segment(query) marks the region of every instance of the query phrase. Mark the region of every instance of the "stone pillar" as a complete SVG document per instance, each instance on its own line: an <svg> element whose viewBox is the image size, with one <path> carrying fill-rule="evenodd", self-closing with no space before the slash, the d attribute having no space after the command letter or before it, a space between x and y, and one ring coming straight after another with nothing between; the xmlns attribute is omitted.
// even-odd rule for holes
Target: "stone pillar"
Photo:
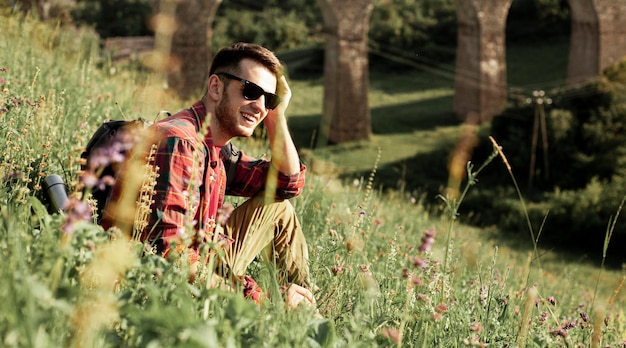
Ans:
<svg viewBox="0 0 626 348"><path fill-rule="evenodd" d="M458 118L465 120L471 116L476 121L482 122L489 121L505 107L507 94L506 65L505 29L507 16L512 0L465 0L456 2L456 8L458 28L457 52L455 86L454 110Z"/></svg>
<svg viewBox="0 0 626 348"><path fill-rule="evenodd" d="M626 55L626 1L622 0L569 0L572 16L572 30L569 57L567 84L581 83L597 77L606 68Z"/></svg>
<svg viewBox="0 0 626 348"><path fill-rule="evenodd" d="M367 42L370 16L373 9L374 0L318 0L324 17L326 38L324 69L324 102L321 128L317 143L322 146L331 143L339 143L358 140L369 139L371 132L371 120L368 98L369 76L369 69Z"/></svg>
<svg viewBox="0 0 626 348"><path fill-rule="evenodd" d="M174 25L170 35L167 28L162 38L166 41L171 37L171 46L166 42L155 42L155 46L165 46L165 50L171 48L166 64L168 88L178 95L183 98L200 97L199 93L203 90L212 57L210 48L212 23L216 12L222 0L152 0L153 8L157 9L162 17L170 16L169 12L173 12ZM168 23L167 18L163 22Z"/></svg>
<svg viewBox="0 0 626 348"><path fill-rule="evenodd" d="M188 98L194 96L200 97L199 93L204 87L212 57L210 48L212 23L216 12L222 0L179 0L176 9L176 18L177 28L172 39L172 55L178 63L173 65L173 69L168 73L168 86L173 89L183 98Z"/></svg>

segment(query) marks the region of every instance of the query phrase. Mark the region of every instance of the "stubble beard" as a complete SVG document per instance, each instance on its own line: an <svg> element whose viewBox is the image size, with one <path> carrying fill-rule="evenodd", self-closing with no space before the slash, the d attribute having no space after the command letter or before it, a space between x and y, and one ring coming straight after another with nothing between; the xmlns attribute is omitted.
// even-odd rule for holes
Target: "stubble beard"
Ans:
<svg viewBox="0 0 626 348"><path fill-rule="evenodd" d="M230 102L228 96L224 94L224 98L220 100L216 107L215 112L215 117L218 122L220 129L224 134L228 134L229 138L240 137L246 137L250 136L252 132L245 128L241 127L238 123L239 112L237 108L230 107Z"/></svg>

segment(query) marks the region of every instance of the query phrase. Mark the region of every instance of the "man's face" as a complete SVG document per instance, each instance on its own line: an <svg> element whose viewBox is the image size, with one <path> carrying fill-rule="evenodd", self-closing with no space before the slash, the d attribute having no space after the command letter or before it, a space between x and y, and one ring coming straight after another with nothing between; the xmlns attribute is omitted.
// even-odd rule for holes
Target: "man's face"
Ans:
<svg viewBox="0 0 626 348"><path fill-rule="evenodd" d="M254 130L265 118L269 111L265 106L265 96L262 96L255 100L249 100L243 97L243 93L244 83L238 80L229 79L225 77L221 77L222 81L225 82L223 96L216 106L215 113L215 117L218 122L218 126L221 132L229 137L247 137L252 135ZM240 64L240 73L236 76L254 83L261 87L265 91L273 93L276 89L277 80L273 73L261 65L251 60L244 59Z"/></svg>

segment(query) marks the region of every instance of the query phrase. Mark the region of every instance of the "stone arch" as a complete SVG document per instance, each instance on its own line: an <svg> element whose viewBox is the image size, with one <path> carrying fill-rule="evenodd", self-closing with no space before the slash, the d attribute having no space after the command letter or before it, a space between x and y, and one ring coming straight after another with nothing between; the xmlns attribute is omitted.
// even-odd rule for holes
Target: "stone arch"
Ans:
<svg viewBox="0 0 626 348"><path fill-rule="evenodd" d="M456 7L458 26L458 39L455 86L454 110L458 118L477 122L489 121L505 107L507 95L505 48L505 32L506 20L512 0L467 0L456 2ZM584 82L597 76L607 67L626 55L626 0L568 0L571 11L572 27L567 80L569 84Z"/></svg>

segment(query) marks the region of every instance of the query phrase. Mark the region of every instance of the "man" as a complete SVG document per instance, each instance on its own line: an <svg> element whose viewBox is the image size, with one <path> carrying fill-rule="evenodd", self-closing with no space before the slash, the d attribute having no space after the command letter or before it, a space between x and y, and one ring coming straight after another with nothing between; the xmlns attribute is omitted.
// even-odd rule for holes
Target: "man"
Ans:
<svg viewBox="0 0 626 348"><path fill-rule="evenodd" d="M301 163L287 126L285 112L291 97L291 91L285 78L282 65L272 52L258 45L245 43L238 43L221 50L213 57L204 97L189 108L154 123L157 147L153 161L158 171L149 220L140 237L144 241L151 241L166 255L179 251L181 246L189 247L191 261L195 267L200 262L207 243L226 236L230 243L225 243L224 256L221 260L222 275L230 277L244 277L247 266L263 251L273 258L292 286L288 287L287 300L292 307L302 301L313 303L314 299L308 288L309 278L307 245L298 220L288 199L299 195L303 190L306 167ZM233 154L230 142L234 137L250 137L261 122L265 125L271 147L271 161L253 158L242 152ZM109 204L104 212L103 224L105 228L115 225L120 213L114 203L120 198L127 170L117 181ZM223 226L218 223L218 213L223 207L225 194L250 198L231 212ZM227 187L226 165L235 166L229 170ZM241 156L232 164L233 155ZM198 134L204 134L202 140Z"/></svg>

